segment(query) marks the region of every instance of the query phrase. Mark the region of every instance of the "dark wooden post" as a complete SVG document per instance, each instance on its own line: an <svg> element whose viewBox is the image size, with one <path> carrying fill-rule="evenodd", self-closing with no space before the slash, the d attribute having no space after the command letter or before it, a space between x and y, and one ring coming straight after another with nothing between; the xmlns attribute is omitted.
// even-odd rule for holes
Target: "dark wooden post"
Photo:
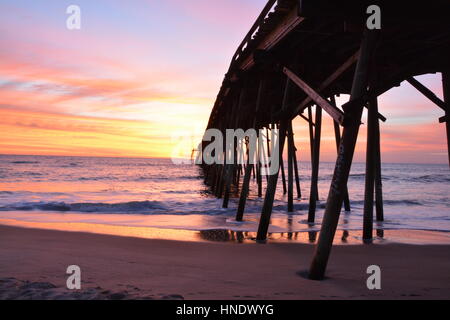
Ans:
<svg viewBox="0 0 450 320"><path fill-rule="evenodd" d="M246 165L243 183L240 197L236 216L236 221L242 221L245 208L246 200L248 196L250 179L252 170L254 165L251 161L250 157L250 153L248 153L247 166Z"/></svg>
<svg viewBox="0 0 450 320"><path fill-rule="evenodd" d="M375 157L375 193L376 213L376 217L377 221L384 221L383 195L382 186L381 163L381 147L379 119L378 116L374 122L375 127L374 132L374 144L375 151L374 149ZM373 104L376 109L377 114L378 112L378 103Z"/></svg>
<svg viewBox="0 0 450 320"><path fill-rule="evenodd" d="M294 169L293 165L294 153L294 148L292 136L292 121L290 121L288 127L287 133L288 139L288 208L287 212L292 212L294 211L293 200L293 191Z"/></svg>
<svg viewBox="0 0 450 320"><path fill-rule="evenodd" d="M311 160L311 166L313 162L314 146L314 135L312 119L312 110L311 106L308 106L308 115L309 123L308 121L309 127L310 146Z"/></svg>
<svg viewBox="0 0 450 320"><path fill-rule="evenodd" d="M339 148L341 141L341 137L340 126L338 122L337 121L333 121L334 126L335 138L337 150L337 154L339 155ZM346 212L350 212L351 210L350 202L349 198L348 187L346 186L344 193L344 208ZM336 106L336 101L334 95L333 97L332 95L331 100L332 105Z"/></svg>
<svg viewBox="0 0 450 320"><path fill-rule="evenodd" d="M264 160L265 166L267 167L269 163L268 160L269 159L268 156L269 156L265 151L263 143L261 143L261 145L262 149L261 147L262 156ZM267 183L269 179L269 178L267 175L266 177ZM268 152L270 151L268 150L267 150Z"/></svg>
<svg viewBox="0 0 450 320"><path fill-rule="evenodd" d="M251 172L254 171L254 164L251 162L255 159L250 159L251 154L247 148L247 157L248 155L247 164L245 171L244 178L240 197L236 217L236 221L242 221L244 213L246 202L247 197L248 197ZM257 119L256 116L259 110L261 104L262 98L264 91L264 79L262 79L259 84L257 96L255 106L255 117L253 121L253 128L256 128ZM260 159L256 159L258 161ZM258 146L251 146L256 147ZM259 186L259 180L258 183Z"/></svg>
<svg viewBox="0 0 450 320"><path fill-rule="evenodd" d="M228 208L229 199L230 193L230 188L232 172L232 164L225 164L224 166L225 170L224 177L224 187L223 202L222 207L224 208Z"/></svg>
<svg viewBox="0 0 450 320"><path fill-rule="evenodd" d="M220 199L224 195L223 206L225 209L228 205L227 192L225 189L225 196L224 193L224 188L226 189L228 183L229 173L228 166L226 162L226 156L225 152L226 148L226 142L224 139L223 146L224 164L220 165L220 175L218 180L218 184L216 190L216 196ZM226 136L226 129L232 127L235 114L236 108L239 102L239 97L241 96L242 90L240 90L239 94L231 99L230 104L231 104L230 111L225 121L223 122L221 130L223 136Z"/></svg>
<svg viewBox="0 0 450 320"><path fill-rule="evenodd" d="M314 151L314 128L312 120L312 110L311 106L308 106L308 115L309 123L308 121L309 127L310 146L311 169L313 167ZM318 194L317 192L316 197L318 200Z"/></svg>
<svg viewBox="0 0 450 320"><path fill-rule="evenodd" d="M270 128L266 127L266 144L267 152L266 151L265 156L267 153L266 163L267 166L269 164L268 159L270 159L271 154L270 149L270 138L269 129ZM268 182L268 176L266 176L267 180Z"/></svg>
<svg viewBox="0 0 450 320"><path fill-rule="evenodd" d="M228 208L229 199L230 193L230 187L233 174L235 171L235 167L237 166L236 161L237 157L236 156L237 152L236 151L236 143L234 140L233 144L234 148L234 160L232 164L227 163L227 157L224 158L225 163L224 164L225 171L224 172L224 179L225 189L223 201L223 208ZM245 84L244 82L240 91L231 116L231 120L229 126L235 129L238 127L240 116L239 112L243 104L244 99L246 90L245 89ZM223 143L226 144L226 141Z"/></svg>
<svg viewBox="0 0 450 320"><path fill-rule="evenodd" d="M285 174L284 165L284 161L283 156L281 156L280 171L281 169L282 178L283 194L286 194L287 192L286 178Z"/></svg>
<svg viewBox="0 0 450 320"><path fill-rule="evenodd" d="M322 112L322 108L318 105L316 106L315 125L315 131L313 151L313 159L312 166L311 183L309 205L308 222L314 222L315 220L316 205L318 200L318 179L320 159L320 154L321 132Z"/></svg>
<svg viewBox="0 0 450 320"><path fill-rule="evenodd" d="M348 179L360 125L362 113L364 106L362 105L356 106L351 110L344 110L351 116L344 128L338 156L328 198L319 238L310 269L309 276L310 279L319 280L323 280L339 218L345 189ZM372 56L375 49L376 39L376 31L369 31L365 30L363 37L359 59L355 71L351 93L351 100L361 98L367 91L369 72L369 68Z"/></svg>
<svg viewBox="0 0 450 320"><path fill-rule="evenodd" d="M266 241L268 229L270 223L270 219L272 211L276 188L279 175L279 167L275 174L269 176L269 179L267 187L263 206L258 229L257 236L257 242L262 243ZM278 139L277 143L279 150L279 162L281 163L282 159L282 155L284 148L289 121L286 115L281 119L278 135ZM287 106L288 100L288 94L289 90L290 82L289 78L287 78L285 87L284 91L284 95L282 105L282 109L285 110Z"/></svg>
<svg viewBox="0 0 450 320"><path fill-rule="evenodd" d="M219 182L220 174L221 172L219 168L219 164L213 164L214 175L214 179L213 184L214 189L213 191L215 195L217 195L217 191Z"/></svg>
<svg viewBox="0 0 450 320"><path fill-rule="evenodd" d="M279 175L279 170L277 170L275 174L269 176L269 179L263 206L259 225L257 235L257 241L261 243L265 242L270 221L273 205L276 188ZM280 157L279 161L282 162L282 154L284 147L286 135L288 124L288 120L285 119L281 121L279 132L279 141L278 141Z"/></svg>
<svg viewBox="0 0 450 320"><path fill-rule="evenodd" d="M376 164L375 153L376 134L375 132L376 128L375 123L377 120L377 98L373 98L369 101L368 112L367 137L366 158L365 185L364 204L363 227L363 241L371 241L373 238L373 217L374 195L374 188Z"/></svg>
<svg viewBox="0 0 450 320"><path fill-rule="evenodd" d="M218 177L217 182L215 195L220 199L221 197L222 199L223 189L224 172L225 168L223 164L217 166L218 172Z"/></svg>
<svg viewBox="0 0 450 320"><path fill-rule="evenodd" d="M289 133L288 131L289 139L291 139L291 143L293 146L293 157L294 171L296 184L297 194L297 198L300 199L301 199L301 191L299 173L297 159L297 154L296 156L297 150L295 146L294 133L293 131L292 124L291 122L290 131Z"/></svg>
<svg viewBox="0 0 450 320"><path fill-rule="evenodd" d="M286 178L285 174L284 165L284 159L283 155L281 155L281 159L280 168L282 176L282 182L283 190L283 194L286 194L287 192ZM275 127L279 128L279 126L278 125L274 125L274 129Z"/></svg>
<svg viewBox="0 0 450 320"><path fill-rule="evenodd" d="M258 197L262 197L262 185L261 166L260 162L261 156L261 152L260 145L259 141L260 137L258 137L257 143L257 147L258 153L257 151L256 170L256 176L258 188Z"/></svg>
<svg viewBox="0 0 450 320"><path fill-rule="evenodd" d="M450 70L446 70L442 72L443 89L444 101L446 104L445 118L447 137L449 163L450 166Z"/></svg>

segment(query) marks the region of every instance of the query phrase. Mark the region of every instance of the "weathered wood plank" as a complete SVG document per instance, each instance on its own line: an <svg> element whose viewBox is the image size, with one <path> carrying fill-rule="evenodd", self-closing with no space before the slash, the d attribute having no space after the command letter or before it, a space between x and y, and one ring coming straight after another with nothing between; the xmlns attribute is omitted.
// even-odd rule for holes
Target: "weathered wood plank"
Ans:
<svg viewBox="0 0 450 320"><path fill-rule="evenodd" d="M269 33L265 37L263 41L258 44L256 49L261 50L270 50L290 32L301 23L305 19L302 17L298 16L297 8L285 16L281 22ZM253 56L251 55L244 60L240 66L240 70L247 70L251 68L254 64Z"/></svg>

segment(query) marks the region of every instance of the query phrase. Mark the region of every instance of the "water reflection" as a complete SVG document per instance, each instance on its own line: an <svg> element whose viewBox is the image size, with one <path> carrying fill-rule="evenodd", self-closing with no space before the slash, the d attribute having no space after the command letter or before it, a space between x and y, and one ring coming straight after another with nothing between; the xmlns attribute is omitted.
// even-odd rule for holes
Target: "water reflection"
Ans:
<svg viewBox="0 0 450 320"><path fill-rule="evenodd" d="M310 243L315 243L317 239L317 231L309 231L308 234L308 238Z"/></svg>
<svg viewBox="0 0 450 320"><path fill-rule="evenodd" d="M221 229L212 229L206 230L198 231L199 240L218 242L251 243L255 243L257 232L252 232L236 231ZM294 232L272 233L268 233L267 241L275 242L292 242L308 244L316 244L320 232L312 230L307 232ZM337 230L335 235L334 244L362 244L362 231L358 230L353 231L350 237L350 230ZM375 240L381 240L383 236L383 230L377 230L378 238Z"/></svg>
<svg viewBox="0 0 450 320"><path fill-rule="evenodd" d="M231 234L233 231L226 230L222 230L216 229L218 230L203 230L199 231L200 238L203 240L212 241L225 242L232 241L235 239L232 239Z"/></svg>
<svg viewBox="0 0 450 320"><path fill-rule="evenodd" d="M348 230L344 230L342 235L341 240L343 243L347 243L349 235L349 234ZM349 215L349 212L346 211L344 214L343 219L343 223L344 225L348 225L349 221L348 219Z"/></svg>

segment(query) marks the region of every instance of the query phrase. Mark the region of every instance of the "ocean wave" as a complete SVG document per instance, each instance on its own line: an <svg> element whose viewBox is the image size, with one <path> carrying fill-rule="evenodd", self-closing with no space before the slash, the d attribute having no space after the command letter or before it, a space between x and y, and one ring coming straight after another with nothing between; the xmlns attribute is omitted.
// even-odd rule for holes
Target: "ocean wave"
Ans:
<svg viewBox="0 0 450 320"><path fill-rule="evenodd" d="M14 164L38 164L41 162L37 161L12 161L9 163Z"/></svg>
<svg viewBox="0 0 450 320"><path fill-rule="evenodd" d="M417 200L408 200L410 199L402 200L392 200L384 199L383 202L384 205L397 206L421 206L425 205L425 204ZM352 201L350 198L350 204L353 205L364 205L364 200Z"/></svg>
<svg viewBox="0 0 450 320"><path fill-rule="evenodd" d="M450 182L450 175L446 174L428 174L430 175L425 175L417 177L412 178L411 180L417 180L421 182Z"/></svg>
<svg viewBox="0 0 450 320"><path fill-rule="evenodd" d="M161 191L161 193L170 194L185 194L192 193L195 191L191 190L168 190L164 191Z"/></svg>
<svg viewBox="0 0 450 320"><path fill-rule="evenodd" d="M182 180L198 180L202 178L199 176L165 176L159 175L157 176L138 176L140 177L130 179L129 181L164 181L177 179Z"/></svg>
<svg viewBox="0 0 450 320"><path fill-rule="evenodd" d="M309 209L309 202L304 202L306 203L294 203L293 209L295 210L293 211L305 211ZM277 204L273 206L273 210L276 211L283 211L283 213L286 209L286 203L280 203L282 204ZM324 209L326 207L326 203L324 202L318 202L316 206L316 208ZM259 211L260 210L260 206L256 206L255 209Z"/></svg>
<svg viewBox="0 0 450 320"><path fill-rule="evenodd" d="M118 180L114 177L108 176L95 176L91 177L82 177L70 179L69 181L75 181L73 180L84 181L95 181L112 180Z"/></svg>
<svg viewBox="0 0 450 320"><path fill-rule="evenodd" d="M26 176L43 176L43 174L39 172L23 172L23 175Z"/></svg>
<svg viewBox="0 0 450 320"><path fill-rule="evenodd" d="M81 164L75 163L68 163L70 164L65 164L58 166L61 168L68 168L77 167Z"/></svg>
<svg viewBox="0 0 450 320"><path fill-rule="evenodd" d="M420 206L425 204L421 202L416 200L384 200L384 204L389 205L398 205L415 206Z"/></svg>
<svg viewBox="0 0 450 320"><path fill-rule="evenodd" d="M365 173L360 173L356 174L350 174L349 177L356 178L365 177Z"/></svg>
<svg viewBox="0 0 450 320"><path fill-rule="evenodd" d="M30 202L11 204L6 206L0 207L0 211L9 211L13 210L26 211L38 210L45 211L54 211L65 212L70 211L92 213L94 212L99 213L128 213L132 212L141 213L150 213L157 210L162 211L166 211L168 208L158 201L132 201L134 202L114 203L76 203L54 202Z"/></svg>
<svg viewBox="0 0 450 320"><path fill-rule="evenodd" d="M393 181L397 182L402 181L406 182L423 183L445 183L450 182L450 174L434 174L422 175L400 174L396 175L392 174L387 175L383 175L382 178L383 182L389 181ZM353 180L360 181L365 179L365 173L357 173L349 175L349 179ZM327 180L328 178L332 178L332 176L329 177L325 175L318 179L321 180Z"/></svg>

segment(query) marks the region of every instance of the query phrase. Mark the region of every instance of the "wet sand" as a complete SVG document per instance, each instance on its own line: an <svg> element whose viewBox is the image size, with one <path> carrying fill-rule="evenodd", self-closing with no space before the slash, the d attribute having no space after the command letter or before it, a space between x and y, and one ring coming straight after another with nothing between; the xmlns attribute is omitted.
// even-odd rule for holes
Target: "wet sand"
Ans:
<svg viewBox="0 0 450 320"><path fill-rule="evenodd" d="M27 299L139 299L377 299L450 299L450 245L427 245L385 244L338 246L333 248L327 275L328 279L324 281L311 281L299 276L298 271L307 271L315 246L301 243L271 242L263 245L251 243L216 242L196 242L147 239L96 234L0 226L0 298ZM82 289L75 293L66 289L66 268L70 265L77 265L81 267ZM366 268L374 264L380 266L382 271L381 290L368 290L366 284Z"/></svg>

